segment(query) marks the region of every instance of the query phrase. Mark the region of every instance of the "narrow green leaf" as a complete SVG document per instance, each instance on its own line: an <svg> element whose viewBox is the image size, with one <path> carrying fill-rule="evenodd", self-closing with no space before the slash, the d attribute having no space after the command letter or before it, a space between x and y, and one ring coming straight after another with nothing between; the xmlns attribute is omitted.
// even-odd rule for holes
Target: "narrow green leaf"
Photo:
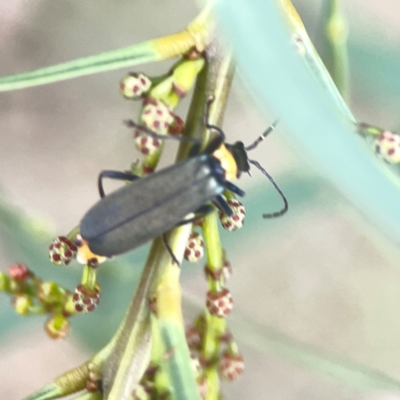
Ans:
<svg viewBox="0 0 400 400"><path fill-rule="evenodd" d="M165 348L171 350L166 361L169 377L174 390L173 397L176 400L185 400L189 399L194 400L200 400L200 396L191 365L190 360L190 355L187 347L185 335L182 326L165 319L160 319L159 322L161 335Z"/></svg>
<svg viewBox="0 0 400 400"><path fill-rule="evenodd" d="M23 400L49 400L58 398L64 396L57 385L53 383L51 383L38 391L27 397Z"/></svg>
<svg viewBox="0 0 400 400"><path fill-rule="evenodd" d="M207 46L209 40L210 20L209 14L210 10L211 2L209 2L194 20L182 31L166 36L131 46L124 48L69 62L33 71L8 76L0 77L0 91L12 90L45 84L77 77L121 68L151 62L159 61L181 56L185 54L191 49L195 47L201 50Z"/></svg>
<svg viewBox="0 0 400 400"><path fill-rule="evenodd" d="M72 61L57 65L18 74L0 77L0 91L14 90L56 82L96 73L114 70L121 68L160 60L161 56L155 49L152 41L139 44L116 50Z"/></svg>
<svg viewBox="0 0 400 400"><path fill-rule="evenodd" d="M74 398L74 400L103 400L103 396L102 393L98 392L92 392L94 393L86 392L82 394L81 394Z"/></svg>
<svg viewBox="0 0 400 400"><path fill-rule="evenodd" d="M283 27L281 13L275 1L255 0L237 0L231 1L221 0L216 6L220 21L226 29L236 51L238 64L242 69L263 107L269 106L288 128L284 133L288 141L318 169L320 173L327 177L361 210L380 227L382 231L396 241L400 241L400 183L385 166L367 151L365 143L354 134L351 124L343 118L342 110L334 106L331 98L327 98L327 92L323 90L295 52ZM267 15L269 20L268 24L264 23Z"/></svg>

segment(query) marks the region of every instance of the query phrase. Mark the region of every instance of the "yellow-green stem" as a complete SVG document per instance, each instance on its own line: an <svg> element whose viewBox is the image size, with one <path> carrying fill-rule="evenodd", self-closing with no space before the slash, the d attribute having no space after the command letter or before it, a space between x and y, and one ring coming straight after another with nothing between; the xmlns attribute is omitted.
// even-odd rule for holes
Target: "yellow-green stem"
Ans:
<svg viewBox="0 0 400 400"><path fill-rule="evenodd" d="M202 228L207 250L207 267L213 271L217 271L221 269L223 265L223 250L220 242L218 230L218 220L217 213L213 212L205 218ZM207 309L204 314L206 319L205 327L206 327L203 340L201 352L201 357L209 362L214 360L218 356L220 347L218 338L226 329L226 319L211 315ZM217 400L219 397L220 385L218 373L216 365L212 364L206 370L207 387L208 387L206 400ZM209 285L209 290L216 291L220 290L218 282L210 278L208 281Z"/></svg>
<svg viewBox="0 0 400 400"><path fill-rule="evenodd" d="M94 290L96 285L96 270L91 267L87 265L85 265L83 271L81 283L90 290Z"/></svg>
<svg viewBox="0 0 400 400"><path fill-rule="evenodd" d="M349 70L347 48L347 35L348 31L346 21L341 10L341 5L339 0L328 0L323 3L322 14L322 28L323 32L322 53L322 58L335 83L344 99L348 100L349 92Z"/></svg>

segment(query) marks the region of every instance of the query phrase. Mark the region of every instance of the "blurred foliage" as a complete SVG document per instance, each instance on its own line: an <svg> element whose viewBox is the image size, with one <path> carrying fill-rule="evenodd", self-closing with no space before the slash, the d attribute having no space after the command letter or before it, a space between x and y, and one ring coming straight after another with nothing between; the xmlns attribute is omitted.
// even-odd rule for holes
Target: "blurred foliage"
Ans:
<svg viewBox="0 0 400 400"><path fill-rule="evenodd" d="M145 257L148 245L136 251L109 262L102 269L99 278L103 293L99 312L82 315L78 315L72 319L72 332L80 338L85 344L93 349L99 349L104 346L113 334L121 321L125 311L121 304L128 304L136 288L142 267L142 261ZM3 193L3 198L0 204L0 233L8 259L25 264L38 276L45 280L52 280L60 283L71 290L79 283L82 266L76 263L68 266L58 267L50 262L48 256L48 247L53 237L43 222L33 218L7 203ZM25 320L14 313L11 305L0 308L0 334L8 335L17 327L24 329ZM38 322L44 323L45 316L41 317L36 316L31 318Z"/></svg>
<svg viewBox="0 0 400 400"><path fill-rule="evenodd" d="M282 26L281 14L282 10L276 3L268 2L237 0L237 6L243 11L237 14L227 1L216 4L220 21L232 36L232 41L235 45L238 65L249 78L251 87L258 95L257 99L260 107L272 109L284 122L287 128L281 135L328 179L368 218L383 232L397 242L400 237L400 182L372 152L367 150L367 146L360 138L356 137L352 117L346 110L312 47L309 46L305 35L301 36L305 48L297 54L292 50L296 36L304 33L301 25L294 23L291 13L286 27ZM263 15L269 15L269 23L265 24ZM261 53L255 49L269 49ZM292 35L292 41L288 40L288 33ZM283 0L279 4L291 3Z"/></svg>

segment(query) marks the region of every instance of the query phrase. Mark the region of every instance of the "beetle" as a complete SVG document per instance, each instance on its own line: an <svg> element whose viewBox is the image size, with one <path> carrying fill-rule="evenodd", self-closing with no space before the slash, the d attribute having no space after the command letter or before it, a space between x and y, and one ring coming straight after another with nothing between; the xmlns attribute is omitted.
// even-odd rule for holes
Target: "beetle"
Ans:
<svg viewBox="0 0 400 400"><path fill-rule="evenodd" d="M276 123L272 125L249 146L245 147L241 141L231 144L225 143L225 134L220 128L209 123L209 111L213 97L207 101L204 122L207 129L216 131L218 135L200 153L200 142L193 139L160 135L132 121L127 121L128 126L138 128L153 137L164 139L193 140L194 142L188 158L166 168L142 178L130 173L115 171L102 171L97 181L101 198L84 216L80 225L80 234L87 243L90 251L97 255L110 257L130 251L159 236L176 226L192 222L203 217L214 209L213 205L230 217L233 213L222 194L227 190L241 197L246 194L230 181L240 177L242 172L250 173L250 164L256 166L270 181L283 199L284 205L280 211L270 214L263 214L263 218L273 218L284 214L288 209L287 199L273 179L261 166L258 162L248 158L247 151L254 149L274 128ZM127 180L132 182L106 196L103 187L103 178ZM175 259L163 235L165 245L173 258Z"/></svg>

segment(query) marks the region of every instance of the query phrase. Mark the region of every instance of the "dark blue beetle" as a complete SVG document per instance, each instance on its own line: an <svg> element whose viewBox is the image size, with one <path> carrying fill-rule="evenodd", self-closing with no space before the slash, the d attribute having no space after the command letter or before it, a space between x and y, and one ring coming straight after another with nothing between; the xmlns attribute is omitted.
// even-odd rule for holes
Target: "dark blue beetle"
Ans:
<svg viewBox="0 0 400 400"><path fill-rule="evenodd" d="M272 183L284 201L284 207L279 212L263 215L264 218L272 218L284 214L288 208L287 200L272 178L256 161L247 159L247 151L256 147L274 128L274 124L250 146L246 147L240 141L232 145L224 143L225 135L221 129L210 124L208 120L209 110L212 99L207 102L205 117L205 127L216 131L218 135L203 152L199 152L200 144L196 141L192 148L190 157L158 172L149 175L143 178L127 173L115 171L103 171L99 177L99 191L102 199L91 208L82 219L80 227L80 234L93 254L110 257L132 250L161 235L173 227L195 221L213 210L212 204L229 216L233 213L222 194L226 189L239 196L244 196L244 192L230 181L239 177L242 172L250 172L250 163L256 166ZM134 181L105 197L102 182L105 177L115 179ZM159 135L129 120L128 125L136 127L159 139L164 139L169 137Z"/></svg>

